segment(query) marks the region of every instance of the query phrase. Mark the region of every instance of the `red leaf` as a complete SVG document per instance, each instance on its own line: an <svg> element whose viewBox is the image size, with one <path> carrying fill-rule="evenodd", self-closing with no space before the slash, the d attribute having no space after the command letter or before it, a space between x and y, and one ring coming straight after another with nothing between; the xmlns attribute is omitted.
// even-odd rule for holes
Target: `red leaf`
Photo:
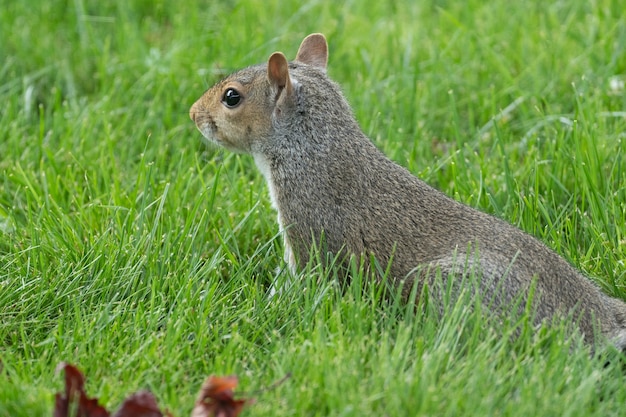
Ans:
<svg viewBox="0 0 626 417"><path fill-rule="evenodd" d="M147 391L139 391L126 399L118 410L112 417L163 417L163 414L160 410L153 394Z"/></svg>
<svg viewBox="0 0 626 417"><path fill-rule="evenodd" d="M255 400L238 399L234 399L233 394L233 390L239 382L235 376L221 377L210 376L203 384L196 401L191 417L237 417L246 403L251 403Z"/></svg>
<svg viewBox="0 0 626 417"><path fill-rule="evenodd" d="M97 398L89 399L84 391L84 385L85 379L83 375L77 368L72 365L62 362L57 367L56 372L64 371L65 375L65 394L57 393L55 399L54 417L70 417L69 410L76 410L71 416L80 417L109 417L108 411L103 407L99 405Z"/></svg>

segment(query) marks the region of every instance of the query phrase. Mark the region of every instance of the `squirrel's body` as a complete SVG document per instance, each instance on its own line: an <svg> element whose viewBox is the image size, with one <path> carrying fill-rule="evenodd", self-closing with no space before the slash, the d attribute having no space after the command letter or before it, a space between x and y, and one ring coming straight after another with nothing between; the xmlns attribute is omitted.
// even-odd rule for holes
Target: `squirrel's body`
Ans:
<svg viewBox="0 0 626 417"><path fill-rule="evenodd" d="M587 342L594 343L594 328L621 348L626 348L626 304L605 294L561 257L533 237L503 221L457 202L431 187L388 158L363 134L338 86L326 76L327 45L323 35L315 34L304 39L295 61L288 63L281 53L272 54L267 65L257 65L235 73L207 91L191 108L190 114L205 137L229 149L252 154L258 167L266 178L285 240L285 259L294 268L306 265L313 244L322 242L325 251L338 255L374 256L381 265L390 267L390 276L395 280L431 279L435 272L416 273L416 268L441 272L442 277L461 273L469 267L480 275L482 293L496 305L504 305L519 295L524 296L536 277L535 309L538 322L572 313Z"/></svg>

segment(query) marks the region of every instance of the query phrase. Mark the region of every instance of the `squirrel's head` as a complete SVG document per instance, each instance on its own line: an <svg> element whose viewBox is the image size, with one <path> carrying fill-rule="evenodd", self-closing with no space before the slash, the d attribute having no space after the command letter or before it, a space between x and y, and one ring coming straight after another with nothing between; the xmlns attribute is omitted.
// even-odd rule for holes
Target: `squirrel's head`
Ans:
<svg viewBox="0 0 626 417"><path fill-rule="evenodd" d="M204 137L213 142L230 150L242 152L251 152L255 142L273 136L276 120L280 118L283 112L296 107L297 100L298 80L289 75L296 70L313 67L315 71L325 73L328 56L328 49L325 37L321 34L311 34L302 41L294 62L290 63L281 52L276 52L271 55L267 63L250 67L234 73L215 85L193 104L190 110L190 116Z"/></svg>

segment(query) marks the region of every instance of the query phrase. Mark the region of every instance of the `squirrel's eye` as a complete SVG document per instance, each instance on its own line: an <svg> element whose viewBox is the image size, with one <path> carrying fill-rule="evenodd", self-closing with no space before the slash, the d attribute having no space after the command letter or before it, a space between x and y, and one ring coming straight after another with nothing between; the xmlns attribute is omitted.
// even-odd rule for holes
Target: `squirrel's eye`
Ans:
<svg viewBox="0 0 626 417"><path fill-rule="evenodd" d="M238 91L233 88L228 88L224 93L223 97L222 98L222 102L228 107L233 108L237 106L241 101L242 98Z"/></svg>

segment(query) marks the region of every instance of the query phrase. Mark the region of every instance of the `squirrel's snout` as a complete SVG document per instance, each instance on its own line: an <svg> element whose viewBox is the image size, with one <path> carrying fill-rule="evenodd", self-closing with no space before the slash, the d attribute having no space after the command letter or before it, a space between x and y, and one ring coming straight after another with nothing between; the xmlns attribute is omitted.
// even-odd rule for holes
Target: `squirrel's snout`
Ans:
<svg viewBox="0 0 626 417"><path fill-rule="evenodd" d="M190 117L192 121L196 122L196 118L198 113L199 113L198 108L198 102L195 102L191 107L189 111L189 117Z"/></svg>

